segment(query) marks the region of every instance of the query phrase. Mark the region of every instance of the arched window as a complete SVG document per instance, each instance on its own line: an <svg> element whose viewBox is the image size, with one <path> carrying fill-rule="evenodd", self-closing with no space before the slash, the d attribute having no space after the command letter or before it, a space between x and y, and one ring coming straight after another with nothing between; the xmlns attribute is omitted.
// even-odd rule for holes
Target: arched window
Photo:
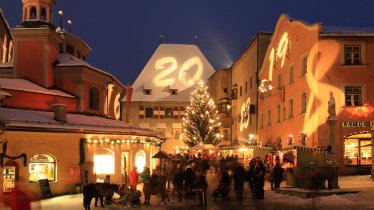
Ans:
<svg viewBox="0 0 374 210"><path fill-rule="evenodd" d="M40 19L46 21L46 12L45 8L42 8L41 11Z"/></svg>
<svg viewBox="0 0 374 210"><path fill-rule="evenodd" d="M49 182L53 182L56 181L56 162L54 158L50 155L46 154L35 154L30 158L29 171L29 182L39 182L39 180L44 179L48 179Z"/></svg>
<svg viewBox="0 0 374 210"><path fill-rule="evenodd" d="M99 149L94 155L94 169L96 174L114 174L114 152L111 150L110 149L102 148L103 149Z"/></svg>
<svg viewBox="0 0 374 210"><path fill-rule="evenodd" d="M91 89L90 87L89 96L89 109L95 110L99 110L99 101L100 103L99 96L99 92L97 88L92 87Z"/></svg>
<svg viewBox="0 0 374 210"><path fill-rule="evenodd" d="M135 166L137 167L137 171L140 173L143 172L144 167L146 164L146 155L144 151L143 150L139 150L139 152L138 150L135 156Z"/></svg>
<svg viewBox="0 0 374 210"><path fill-rule="evenodd" d="M36 8L34 7L32 7L30 11L30 18L31 20L36 19Z"/></svg>

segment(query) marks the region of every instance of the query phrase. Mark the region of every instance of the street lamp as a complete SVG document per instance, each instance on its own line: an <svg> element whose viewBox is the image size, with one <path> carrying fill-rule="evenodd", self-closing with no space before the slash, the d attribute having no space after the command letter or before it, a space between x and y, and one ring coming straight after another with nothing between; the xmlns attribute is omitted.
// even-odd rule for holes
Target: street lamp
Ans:
<svg viewBox="0 0 374 210"><path fill-rule="evenodd" d="M62 22L63 11L61 9L60 11L59 9L58 14L60 18L60 29L62 30L63 29Z"/></svg>
<svg viewBox="0 0 374 210"><path fill-rule="evenodd" d="M71 33L71 29L72 21L70 18L67 22L69 29L68 27L68 32Z"/></svg>

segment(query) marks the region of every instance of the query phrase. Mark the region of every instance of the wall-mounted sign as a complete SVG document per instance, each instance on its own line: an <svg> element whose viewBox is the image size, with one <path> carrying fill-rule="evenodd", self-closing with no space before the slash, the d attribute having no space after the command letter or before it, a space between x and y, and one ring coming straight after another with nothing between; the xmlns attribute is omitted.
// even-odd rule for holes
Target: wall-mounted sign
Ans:
<svg viewBox="0 0 374 210"><path fill-rule="evenodd" d="M344 127L367 127L371 126L369 127L374 127L374 121L352 121L350 122L343 122L342 125Z"/></svg>

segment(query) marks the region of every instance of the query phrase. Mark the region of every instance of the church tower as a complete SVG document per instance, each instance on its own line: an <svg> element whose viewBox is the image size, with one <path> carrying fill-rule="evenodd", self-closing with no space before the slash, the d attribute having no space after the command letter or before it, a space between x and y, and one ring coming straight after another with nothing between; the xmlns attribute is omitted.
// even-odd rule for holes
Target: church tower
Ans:
<svg viewBox="0 0 374 210"><path fill-rule="evenodd" d="M54 0L22 0L23 6L23 21L32 20L40 20L52 23L53 10L53 6L56 4Z"/></svg>
<svg viewBox="0 0 374 210"><path fill-rule="evenodd" d="M53 80L54 76L53 65L56 62L59 51L59 46L63 41L60 35L55 31L56 27L52 23L53 6L55 5L55 0L22 0L23 6L23 22L11 30L14 37L14 66L13 77L26 79L46 88L53 86Z"/></svg>

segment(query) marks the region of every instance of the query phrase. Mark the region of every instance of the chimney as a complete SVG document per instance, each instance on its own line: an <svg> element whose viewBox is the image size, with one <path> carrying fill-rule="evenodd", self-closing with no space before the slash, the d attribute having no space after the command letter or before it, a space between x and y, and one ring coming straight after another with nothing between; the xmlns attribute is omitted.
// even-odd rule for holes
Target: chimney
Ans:
<svg viewBox="0 0 374 210"><path fill-rule="evenodd" d="M63 104L54 104L52 105L54 112L54 118L55 120L60 122L65 123L67 122L67 113L66 108L67 110L67 105Z"/></svg>

